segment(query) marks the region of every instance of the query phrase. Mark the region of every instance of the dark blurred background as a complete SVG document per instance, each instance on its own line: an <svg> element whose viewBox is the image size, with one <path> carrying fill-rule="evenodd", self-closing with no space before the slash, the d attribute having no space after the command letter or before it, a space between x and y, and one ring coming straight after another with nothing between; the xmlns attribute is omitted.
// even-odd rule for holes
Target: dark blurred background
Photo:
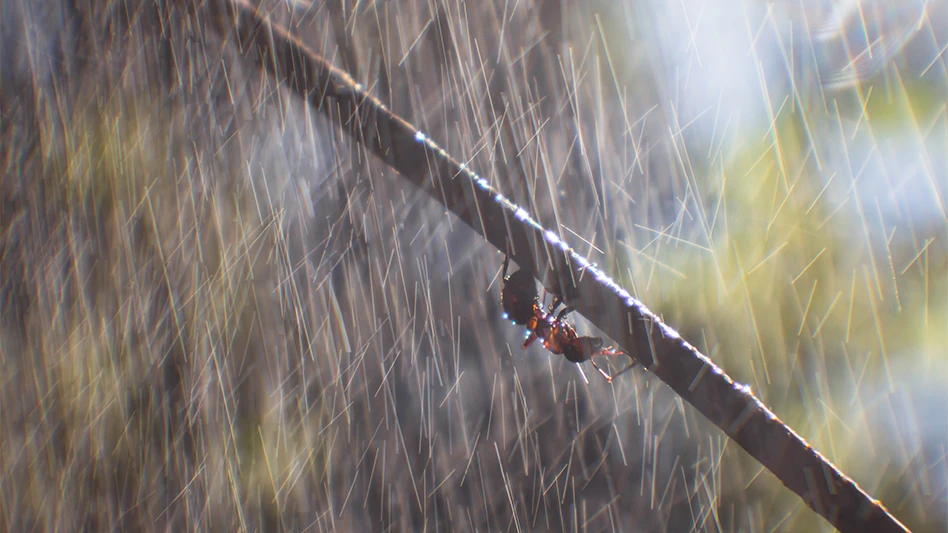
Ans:
<svg viewBox="0 0 948 533"><path fill-rule="evenodd" d="M5 0L0 6L0 426L0 531L292 531L349 530L828 531L828 525L658 380L638 369L609 385L588 365L576 366L537 347L520 350L523 331L500 318L500 254L430 198L409 186L258 67L261 60L237 48L222 3ZM948 529L948 200L948 1L926 1L492 1L267 2L273 21L287 27L596 262L726 370L917 533ZM597 334L581 317L574 317L582 334Z"/></svg>

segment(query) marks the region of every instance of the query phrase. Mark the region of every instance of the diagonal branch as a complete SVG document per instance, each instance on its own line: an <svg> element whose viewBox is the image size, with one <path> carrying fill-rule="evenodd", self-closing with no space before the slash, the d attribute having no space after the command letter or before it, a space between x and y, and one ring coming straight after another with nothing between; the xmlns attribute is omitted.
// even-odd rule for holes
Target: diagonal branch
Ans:
<svg viewBox="0 0 948 533"><path fill-rule="evenodd" d="M508 251L520 267L532 273L552 292L576 309L729 436L841 532L906 532L907 528L772 413L746 386L735 382L719 368L620 286L562 242L554 233L541 227L527 212L490 187L488 182L444 151L427 136L367 93L362 87L283 28L270 23L268 15L245 0L226 0L241 50L255 49L255 56L275 78L326 114L357 142L418 187L426 191L501 251Z"/></svg>

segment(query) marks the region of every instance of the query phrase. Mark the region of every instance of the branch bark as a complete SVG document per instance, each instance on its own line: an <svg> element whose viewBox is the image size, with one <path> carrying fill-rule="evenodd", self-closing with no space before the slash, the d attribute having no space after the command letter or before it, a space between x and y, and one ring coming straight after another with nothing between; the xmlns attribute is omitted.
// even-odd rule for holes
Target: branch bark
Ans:
<svg viewBox="0 0 948 533"><path fill-rule="evenodd" d="M533 273L548 289L576 309L730 437L800 497L811 508L843 533L905 533L908 529L768 409L746 386L736 382L626 291L562 242L554 232L545 230L527 212L492 189L487 181L440 148L435 142L369 94L348 75L332 65L283 28L270 23L267 13L245 0L224 0L241 49L252 52L269 74L324 113L356 141L418 187L426 191L501 251L508 251L519 266Z"/></svg>

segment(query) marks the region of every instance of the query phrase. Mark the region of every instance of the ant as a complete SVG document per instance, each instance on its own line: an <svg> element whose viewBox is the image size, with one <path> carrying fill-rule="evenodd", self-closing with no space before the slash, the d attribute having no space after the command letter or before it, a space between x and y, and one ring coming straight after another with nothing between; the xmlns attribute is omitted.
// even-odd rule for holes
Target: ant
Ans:
<svg viewBox="0 0 948 533"><path fill-rule="evenodd" d="M581 338L572 326L564 318L574 308L567 306L554 316L553 314L562 301L557 295L548 310L543 310L539 303L539 294L534 280L531 274L521 269L506 277L510 258L507 254L503 263L501 301L504 312L504 318L510 319L514 324L526 326L528 334L522 348L526 349L539 338L543 340L544 347L552 353L558 355L563 355L571 362L578 364L589 360L595 369L609 382L635 365L635 361L628 353L611 348L602 349L602 338L585 336ZM599 356L617 356L625 355L631 360L630 364L616 374L610 375L601 369L592 358Z"/></svg>

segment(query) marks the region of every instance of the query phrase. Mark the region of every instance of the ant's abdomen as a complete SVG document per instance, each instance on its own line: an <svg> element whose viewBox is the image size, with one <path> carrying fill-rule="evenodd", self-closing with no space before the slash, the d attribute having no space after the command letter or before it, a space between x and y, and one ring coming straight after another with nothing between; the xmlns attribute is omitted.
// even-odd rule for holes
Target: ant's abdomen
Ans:
<svg viewBox="0 0 948 533"><path fill-rule="evenodd" d="M538 292L536 288L536 283L530 274L522 270L519 270L504 280L501 296L501 301L505 314L505 318L518 325L525 325L534 315L535 304L538 300Z"/></svg>

